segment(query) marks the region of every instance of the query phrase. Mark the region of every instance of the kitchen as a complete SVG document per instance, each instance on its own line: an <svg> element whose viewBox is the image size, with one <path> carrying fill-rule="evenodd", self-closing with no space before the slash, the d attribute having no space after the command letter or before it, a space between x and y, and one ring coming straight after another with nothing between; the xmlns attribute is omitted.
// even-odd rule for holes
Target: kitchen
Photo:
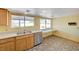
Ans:
<svg viewBox="0 0 79 59"><path fill-rule="evenodd" d="M36 47L39 48L38 46L42 44L45 40L45 39L50 38L51 38L52 35L54 37L53 40L56 38L54 36L65 38L65 40L68 39L70 41L79 42L78 31L79 33L78 29L79 31L79 23L78 18L79 20L78 13L79 9L71 8L73 9L56 8L58 9L54 8L0 8L0 51L29 51L31 49ZM75 48L73 49L69 49L72 50L79 50L79 48ZM67 15L65 15L61 13L62 11L63 9L63 12ZM42 52L43 51L48 48L43 48ZM70 14L68 13L72 10L72 12ZM52 43L51 45L53 46L54 44ZM57 49L60 50L64 50L62 49ZM71 28L74 30L69 29ZM70 18L72 20L69 20ZM47 42L46 45L48 45ZM53 14L54 16L51 15ZM79 45L78 43L77 46ZM53 11L54 9L54 13ZM67 12L68 14L66 14ZM66 20L67 18L68 20ZM66 28L67 26L67 30ZM50 41L52 41L51 39ZM63 47L65 47L64 45ZM39 50L41 50L40 48ZM65 10L67 11L64 11ZM69 9L69 12L68 11ZM73 25L70 25L71 24ZM61 41L60 42L61 44Z"/></svg>
<svg viewBox="0 0 79 59"><path fill-rule="evenodd" d="M30 14L28 9L24 9L24 13L25 11L29 13L28 15L24 14L20 12L17 12L17 10L12 11L14 10L12 9L13 10L9 9L5 9L1 8L0 11L1 17L0 15L1 20L0 21L0 27L1 25L0 29L1 27L0 32L0 40L1 38L0 42L1 46L0 44L0 51L17 51L21 50L19 51L26 50L27 50L37 45L42 43L42 34L46 34L47 33L42 33L41 29L40 31L38 27L39 25L37 22L40 20L36 20L35 23L36 23L35 25L33 20L35 19L39 19L40 17L39 16L35 16L31 15ZM47 35L51 35L51 33L49 34L48 32ZM28 21L29 19L31 21ZM50 30L51 32L53 31L51 30ZM26 19L27 21L25 21ZM26 22L28 23L25 23Z"/></svg>

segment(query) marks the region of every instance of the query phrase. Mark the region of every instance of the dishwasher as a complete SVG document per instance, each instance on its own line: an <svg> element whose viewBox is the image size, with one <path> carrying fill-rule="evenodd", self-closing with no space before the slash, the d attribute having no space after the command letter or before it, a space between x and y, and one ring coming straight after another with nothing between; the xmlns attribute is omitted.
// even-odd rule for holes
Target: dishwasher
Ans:
<svg viewBox="0 0 79 59"><path fill-rule="evenodd" d="M34 46L36 46L42 43L42 32L38 32L34 33Z"/></svg>

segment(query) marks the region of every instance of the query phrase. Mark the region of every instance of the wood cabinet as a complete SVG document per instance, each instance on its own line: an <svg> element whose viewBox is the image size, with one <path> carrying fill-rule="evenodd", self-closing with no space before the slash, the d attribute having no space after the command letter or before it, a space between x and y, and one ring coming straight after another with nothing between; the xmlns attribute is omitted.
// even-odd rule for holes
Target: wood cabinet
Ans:
<svg viewBox="0 0 79 59"><path fill-rule="evenodd" d="M0 51L15 51L15 38L9 38L7 39L0 39Z"/></svg>
<svg viewBox="0 0 79 59"><path fill-rule="evenodd" d="M26 50L26 36L18 36L20 37L16 37L16 50L19 51Z"/></svg>
<svg viewBox="0 0 79 59"><path fill-rule="evenodd" d="M24 35L11 38L4 39L0 39L0 51L21 51L29 49L33 47L34 45L34 41L33 36L34 38L33 34L28 34L30 35Z"/></svg>
<svg viewBox="0 0 79 59"><path fill-rule="evenodd" d="M27 35L16 37L16 50L19 51L26 50L31 48L35 45L34 44L33 34L29 34L31 35Z"/></svg>
<svg viewBox="0 0 79 59"><path fill-rule="evenodd" d="M0 24L1 26L5 26L9 25L9 22L10 18L8 17L11 17L10 12L6 9L4 9L0 8Z"/></svg>
<svg viewBox="0 0 79 59"><path fill-rule="evenodd" d="M34 45L34 40L33 36L34 38L33 33L32 35L28 35L27 38L27 42L26 40L27 45L27 49L29 49L33 47Z"/></svg>

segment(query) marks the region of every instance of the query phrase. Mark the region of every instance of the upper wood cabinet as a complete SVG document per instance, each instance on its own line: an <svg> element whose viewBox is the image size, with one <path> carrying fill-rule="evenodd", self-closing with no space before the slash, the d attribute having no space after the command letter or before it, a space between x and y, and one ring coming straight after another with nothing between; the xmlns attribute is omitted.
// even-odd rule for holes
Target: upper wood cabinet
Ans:
<svg viewBox="0 0 79 59"><path fill-rule="evenodd" d="M9 11L6 9L4 9L0 8L0 26L8 26L10 21L11 16Z"/></svg>

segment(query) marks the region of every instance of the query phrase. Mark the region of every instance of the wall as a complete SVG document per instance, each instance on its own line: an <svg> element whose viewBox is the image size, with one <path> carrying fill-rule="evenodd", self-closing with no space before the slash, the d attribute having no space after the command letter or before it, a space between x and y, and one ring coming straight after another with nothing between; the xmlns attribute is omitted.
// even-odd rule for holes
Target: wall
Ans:
<svg viewBox="0 0 79 59"><path fill-rule="evenodd" d="M0 32L4 32L7 31L7 27L5 26L0 26Z"/></svg>
<svg viewBox="0 0 79 59"><path fill-rule="evenodd" d="M55 18L53 20L53 29L56 30L58 31L52 34L65 38L70 39L74 41L79 42L79 15L72 15L70 16L66 16ZM69 27L68 22L76 22L77 24L77 26L70 26Z"/></svg>

